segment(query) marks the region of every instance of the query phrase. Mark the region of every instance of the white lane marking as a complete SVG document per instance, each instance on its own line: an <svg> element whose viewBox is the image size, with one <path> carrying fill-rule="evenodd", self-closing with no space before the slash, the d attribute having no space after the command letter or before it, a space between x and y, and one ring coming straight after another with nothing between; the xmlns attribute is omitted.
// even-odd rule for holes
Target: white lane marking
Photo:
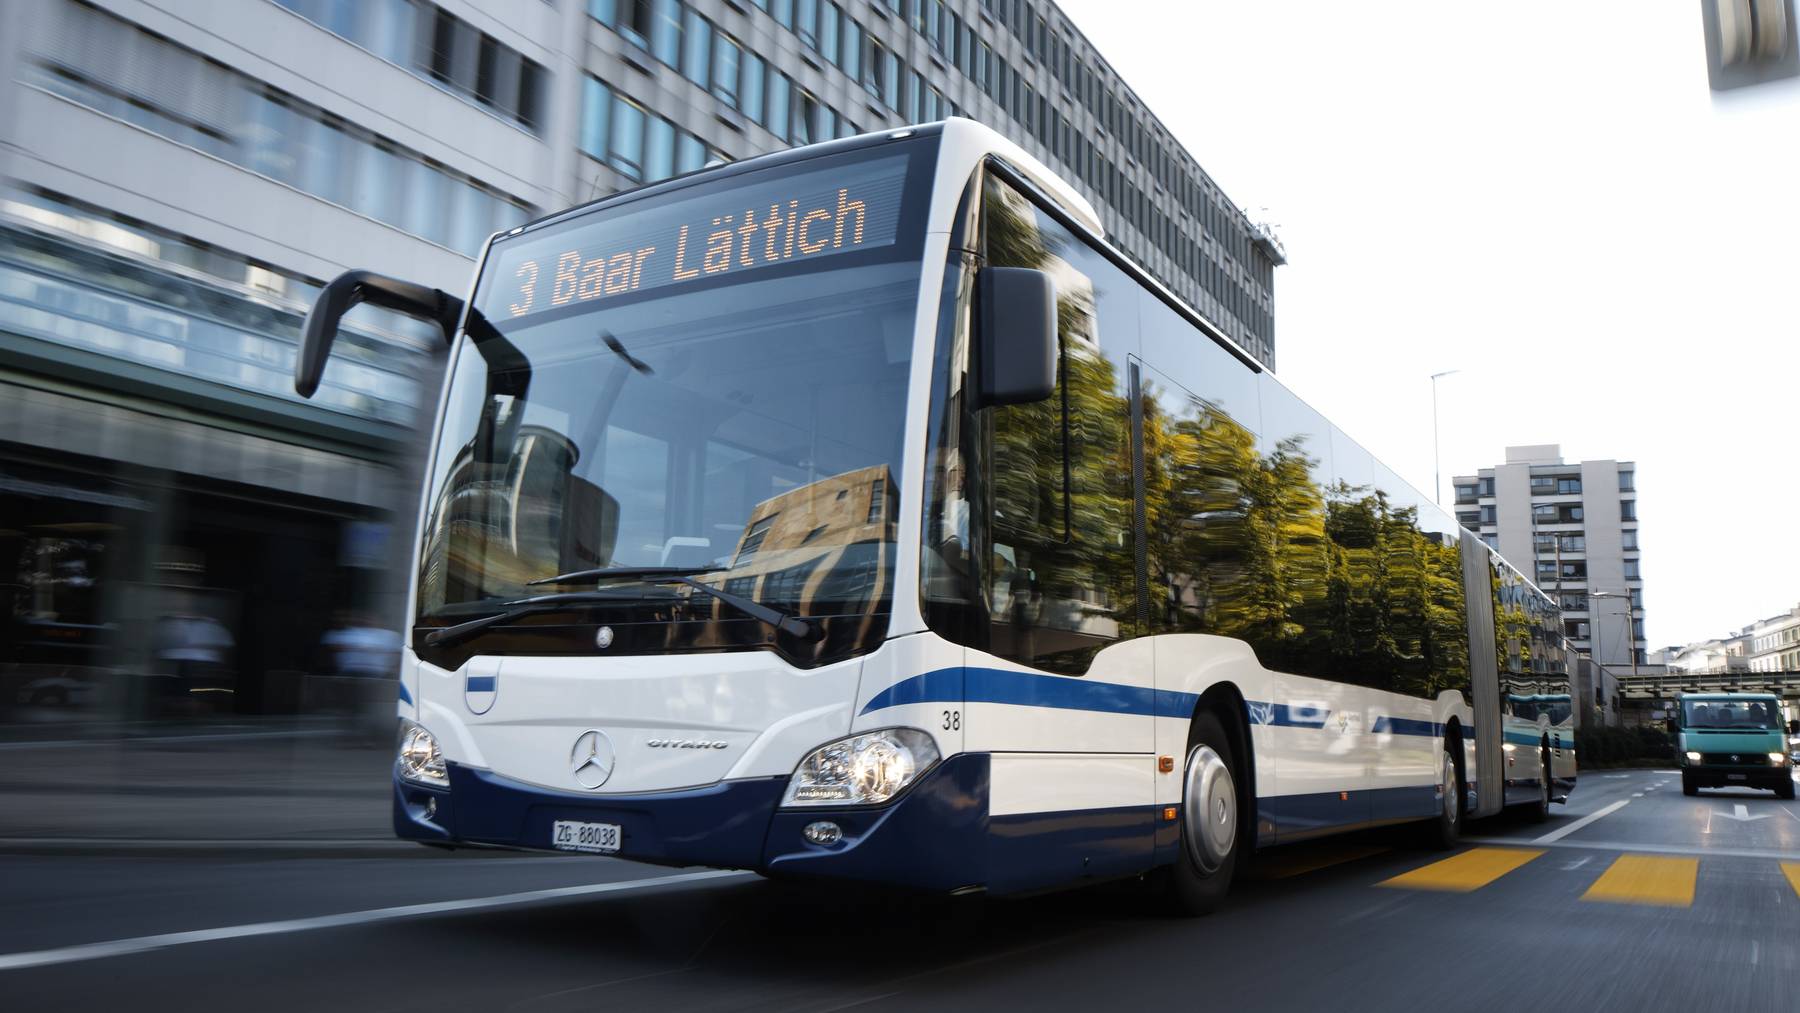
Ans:
<svg viewBox="0 0 1800 1013"><path fill-rule="evenodd" d="M1567 863L1563 867L1563 871L1572 871L1581 867L1591 861L1591 857L1583 857Z"/></svg>
<svg viewBox="0 0 1800 1013"><path fill-rule="evenodd" d="M1602 808L1565 826L1529 842L1535 845L1550 844L1580 830L1628 805L1630 799L1621 799Z"/></svg>
<svg viewBox="0 0 1800 1013"><path fill-rule="evenodd" d="M1800 815L1796 815L1792 810L1784 806L1782 806L1783 811L1798 821L1800 821Z"/></svg>
<svg viewBox="0 0 1800 1013"><path fill-rule="evenodd" d="M524 905L543 901L624 892L662 886L752 875L744 872L723 870L680 874L627 881L554 888L486 897L408 905L321 916L170 933L83 944L45 950L0 954L0 971L24 969L146 952L180 945L351 926L466 911Z"/></svg>
<svg viewBox="0 0 1800 1013"><path fill-rule="evenodd" d="M1740 822L1747 822L1764 819L1771 818L1767 813L1761 813L1753 815L1748 812L1747 804L1734 804L1734 810L1731 814L1722 813L1718 814L1723 818L1731 819Z"/></svg>
<svg viewBox="0 0 1800 1013"><path fill-rule="evenodd" d="M1635 792L1632 797L1636 798L1640 798L1644 797L1644 792Z"/></svg>
<svg viewBox="0 0 1800 1013"><path fill-rule="evenodd" d="M1687 856L1702 856L1763 859L1772 858L1790 861L1795 860L1795 852L1791 850L1728 848L1705 846L1695 847L1612 841L1558 841L1542 845L1546 847L1602 851ZM1524 844L1538 844L1515 838L1489 837L1462 837L1461 841L1468 844L1510 847L1518 847Z"/></svg>

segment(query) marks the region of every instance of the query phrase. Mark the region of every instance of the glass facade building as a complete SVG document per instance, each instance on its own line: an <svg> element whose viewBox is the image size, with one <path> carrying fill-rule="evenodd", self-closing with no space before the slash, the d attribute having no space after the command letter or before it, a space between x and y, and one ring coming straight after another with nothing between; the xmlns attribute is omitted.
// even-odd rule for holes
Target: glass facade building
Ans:
<svg viewBox="0 0 1800 1013"><path fill-rule="evenodd" d="M364 306L350 316L316 398L297 399L291 380L301 321L321 284L356 266L462 292L485 237L542 214L642 183L798 144L958 115L989 123L1059 171L1095 204L1114 242L1256 357L1274 365L1272 278L1284 255L1273 236L1245 217L1052 3L1002 0L258 0L198 5L179 0L44 0L0 7L0 599L0 725L19 707L84 707L128 720L164 713L277 713L306 709L346 667L333 644L372 643L371 629L398 630L428 424L442 383L442 338L419 322Z"/></svg>

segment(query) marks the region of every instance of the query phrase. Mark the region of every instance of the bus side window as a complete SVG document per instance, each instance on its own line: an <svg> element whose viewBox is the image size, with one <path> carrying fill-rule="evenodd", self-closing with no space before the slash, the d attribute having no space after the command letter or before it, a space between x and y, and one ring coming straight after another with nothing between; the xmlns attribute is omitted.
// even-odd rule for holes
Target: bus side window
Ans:
<svg viewBox="0 0 1800 1013"><path fill-rule="evenodd" d="M1084 675L1097 650L1132 633L1136 616L1129 402L1123 383L1124 356L1109 356L1100 343L1101 300L1111 291L1126 299L1132 289L1096 285L1088 252L1080 241L1003 184L989 182L985 231L988 264L1046 269L1056 278L1059 343L1058 392L1045 402L988 409L985 476L990 490L988 550L983 561L983 590L990 617L989 648L994 654L1051 671Z"/></svg>

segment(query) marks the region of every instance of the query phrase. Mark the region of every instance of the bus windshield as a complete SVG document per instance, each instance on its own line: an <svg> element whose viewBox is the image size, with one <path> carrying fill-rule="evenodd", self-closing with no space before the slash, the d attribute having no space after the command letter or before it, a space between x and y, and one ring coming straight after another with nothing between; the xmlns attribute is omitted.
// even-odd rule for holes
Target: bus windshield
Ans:
<svg viewBox="0 0 1800 1013"><path fill-rule="evenodd" d="M1772 701L1754 700L1692 700L1682 702L1682 726L1691 729L1735 729L1772 730L1781 728L1778 709Z"/></svg>
<svg viewBox="0 0 1800 1013"><path fill-rule="evenodd" d="M904 416L920 275L920 165L916 140L707 180L542 228L492 246L453 366L430 481L418 598L420 616L491 611L500 600L593 587L595 577L531 583L588 569L662 567L704 570L695 579L796 615L885 612L890 590Z"/></svg>

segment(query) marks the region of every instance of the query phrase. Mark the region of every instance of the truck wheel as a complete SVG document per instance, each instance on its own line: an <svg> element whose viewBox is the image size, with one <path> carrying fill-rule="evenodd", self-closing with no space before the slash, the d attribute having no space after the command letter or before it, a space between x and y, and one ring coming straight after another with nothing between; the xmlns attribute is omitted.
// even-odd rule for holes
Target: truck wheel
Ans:
<svg viewBox="0 0 1800 1013"><path fill-rule="evenodd" d="M1682 789L1684 796L1696 796L1698 788L1693 778L1687 771L1682 771Z"/></svg>
<svg viewBox="0 0 1800 1013"><path fill-rule="evenodd" d="M1192 916L1209 913L1221 905L1227 894L1239 859L1242 816L1236 786L1240 767L1218 716L1205 710L1194 718L1183 779L1182 814L1178 854L1173 865L1158 871L1151 883L1163 907L1173 914Z"/></svg>
<svg viewBox="0 0 1800 1013"><path fill-rule="evenodd" d="M1796 796L1796 787L1791 777L1779 785L1776 790L1779 798L1786 800L1793 800Z"/></svg>

